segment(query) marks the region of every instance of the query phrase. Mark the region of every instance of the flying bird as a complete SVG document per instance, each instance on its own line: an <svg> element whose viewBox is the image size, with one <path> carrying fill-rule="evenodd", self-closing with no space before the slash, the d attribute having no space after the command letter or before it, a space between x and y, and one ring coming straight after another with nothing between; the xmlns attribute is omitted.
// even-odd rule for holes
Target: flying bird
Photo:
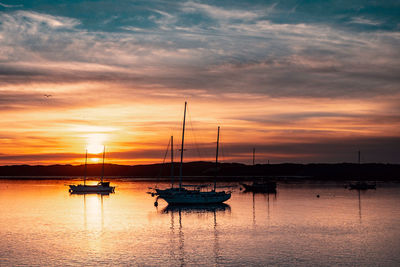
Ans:
<svg viewBox="0 0 400 267"><path fill-rule="evenodd" d="M48 94L44 94L44 96L48 98L52 96L53 95Z"/></svg>

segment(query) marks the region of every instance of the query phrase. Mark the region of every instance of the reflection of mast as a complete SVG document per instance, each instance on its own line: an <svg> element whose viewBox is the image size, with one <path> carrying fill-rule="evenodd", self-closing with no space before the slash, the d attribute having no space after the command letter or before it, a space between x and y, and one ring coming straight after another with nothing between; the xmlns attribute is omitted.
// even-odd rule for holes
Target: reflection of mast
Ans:
<svg viewBox="0 0 400 267"><path fill-rule="evenodd" d="M253 225L254 227L256 223L255 210L255 194L256 193L252 192L253 209Z"/></svg>
<svg viewBox="0 0 400 267"><path fill-rule="evenodd" d="M267 213L268 225L270 221L270 201L269 194L267 194Z"/></svg>
<svg viewBox="0 0 400 267"><path fill-rule="evenodd" d="M86 194L83 195L84 199L84 228L86 232L87 229L87 219L86 204Z"/></svg>
<svg viewBox="0 0 400 267"><path fill-rule="evenodd" d="M171 226L170 227L171 231L170 240L170 249L168 249L172 258L175 258L175 252L174 254L175 249L174 238L175 234L174 223L174 214L175 213L171 212L171 218L170 222Z"/></svg>
<svg viewBox="0 0 400 267"><path fill-rule="evenodd" d="M103 194L99 195L101 196L101 228L103 232L104 229L104 213L103 198Z"/></svg>
<svg viewBox="0 0 400 267"><path fill-rule="evenodd" d="M179 235L178 233L179 239L179 250L181 255L180 256L180 260L181 266L184 266L185 264L184 260L185 256L184 249L184 235L182 229L182 219L181 210L180 208L178 212L179 216Z"/></svg>
<svg viewBox="0 0 400 267"><path fill-rule="evenodd" d="M215 265L220 265L218 264L219 252L219 240L217 228L216 211L216 210L213 211L214 219L214 253Z"/></svg>
<svg viewBox="0 0 400 267"><path fill-rule="evenodd" d="M174 240L175 234L174 217L174 213L178 213L179 226L178 235L178 249L180 265L183 266L185 265L184 236L183 229L183 224L182 220L183 214L199 213L204 214L209 214L213 213L214 244L213 250L215 265L218 265L219 253L220 249L219 244L219 235L217 227L218 225L216 216L217 212L223 212L226 210L230 211L230 206L226 204L218 204L214 205L210 205L188 206L175 206L171 205L166 207L161 213L171 213L171 218L170 225L171 232L170 251L172 258L176 260L174 252L176 249Z"/></svg>
<svg viewBox="0 0 400 267"><path fill-rule="evenodd" d="M358 189L357 192L358 190L358 194L359 208L359 215L360 225L361 223L362 216L361 209L361 190Z"/></svg>
<svg viewBox="0 0 400 267"><path fill-rule="evenodd" d="M86 232L88 225L88 216L86 195L88 194L82 194L83 196L83 203L84 201L83 210L83 214L84 228ZM103 201L104 194L100 194L100 201L101 207L100 205L101 227L102 232L104 229L104 199ZM99 200L98 196L99 196L97 193L97 201ZM91 195L90 197L96 197L95 195ZM89 211L89 218L91 217ZM90 206L89 204L89 208L90 210Z"/></svg>
<svg viewBox="0 0 400 267"><path fill-rule="evenodd" d="M179 207L178 212L179 217L178 218L179 223L178 240L179 238L178 244L178 248L180 265L183 266L185 265L184 258L185 258L184 247L184 235L182 229L182 217L181 210ZM171 231L170 248L169 250L171 254L172 258L176 259L175 258L175 252L174 254L175 248L175 243L174 241L175 237L174 214L175 210L170 210L171 216L170 224L172 225L170 227Z"/></svg>

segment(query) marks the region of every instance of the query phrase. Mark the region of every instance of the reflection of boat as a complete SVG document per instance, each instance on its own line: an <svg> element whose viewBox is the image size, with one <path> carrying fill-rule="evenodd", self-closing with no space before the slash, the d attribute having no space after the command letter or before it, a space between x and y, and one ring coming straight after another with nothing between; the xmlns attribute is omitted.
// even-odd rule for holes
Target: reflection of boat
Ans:
<svg viewBox="0 0 400 267"><path fill-rule="evenodd" d="M359 190L376 189L376 183L374 184L363 182L357 182L355 183L350 183L349 185L349 189L351 190L355 189Z"/></svg>
<svg viewBox="0 0 400 267"><path fill-rule="evenodd" d="M85 161L84 182L83 184L73 185L69 185L69 192L72 193L76 194L78 193L82 194L89 193L113 193L115 188L116 187L110 186L110 182L105 182L103 181L104 175L104 170L105 150L105 146L104 148L103 155L103 159L102 172L101 181L96 185L88 185L86 184L87 164L87 151L86 149Z"/></svg>
<svg viewBox="0 0 400 267"><path fill-rule="evenodd" d="M179 188L174 188L172 182L171 188L163 189L155 189L155 193L152 193L152 195L156 195L158 200L159 197L163 199L169 204L210 204L221 203L227 200L231 197L231 193L223 191L217 192L216 189L216 179L214 182L214 186L213 190L209 191L202 191L203 186L190 186L192 187L182 185L182 171L183 161L184 141L186 110L187 103L185 101L184 117L183 121L182 134L181 153L179 181ZM219 130L220 128L218 127L217 143L216 156L216 168L218 163ZM158 205L157 199L154 205Z"/></svg>
<svg viewBox="0 0 400 267"><path fill-rule="evenodd" d="M197 218L201 220L196 223L188 222L187 226L196 228L199 227L210 226L209 219L210 219L209 215L213 215L213 242L209 241L208 246L212 247L214 263L208 262L202 265L212 265L216 266L224 264L220 262L220 252L219 235L217 219L217 214L224 216L226 211L230 212L231 209L229 205L222 203L217 204L199 205L169 205L160 212L164 217L167 213L171 217L171 221L170 230L171 230L169 247L168 251L171 253L171 258L176 260L177 262L170 265L185 266L185 253L185 239L184 228L183 226L185 217L189 218L194 215L201 214L201 216ZM178 227L176 227L176 220L178 223ZM178 218L175 218L177 214Z"/></svg>
<svg viewBox="0 0 400 267"><path fill-rule="evenodd" d="M223 212L228 211L228 213L231 209L229 205L224 203L217 203L219 204L195 205L169 205L165 207L162 211L162 213L176 212L179 211L187 213L197 213L218 212Z"/></svg>

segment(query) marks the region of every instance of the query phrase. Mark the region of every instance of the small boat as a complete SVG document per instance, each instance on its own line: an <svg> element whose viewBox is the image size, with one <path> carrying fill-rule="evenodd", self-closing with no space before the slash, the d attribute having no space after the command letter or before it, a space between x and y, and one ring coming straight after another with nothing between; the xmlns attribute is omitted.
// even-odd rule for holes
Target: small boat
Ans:
<svg viewBox="0 0 400 267"><path fill-rule="evenodd" d="M86 184L87 164L87 151L86 149L85 161L84 182L83 184L73 185L69 185L69 192L73 194L97 193L100 194L109 193L113 193L116 187L110 186L110 182L105 182L103 181L104 175L104 168L105 150L105 146L104 148L103 155L103 159L102 172L101 181L96 185L88 185Z"/></svg>
<svg viewBox="0 0 400 267"><path fill-rule="evenodd" d="M70 193L113 193L115 188L115 187L110 186L110 182L100 182L96 185L88 185L84 184L74 185L69 185L70 189L69 190Z"/></svg>
<svg viewBox="0 0 400 267"><path fill-rule="evenodd" d="M173 186L173 179L172 177L171 187L166 189L155 189L155 192L151 193L153 197L154 196L158 196L154 204L157 206L158 202L157 203L158 198L164 199L168 204L215 204L224 202L231 198L231 192L219 191L218 193L216 190L216 181L218 161L219 135L220 127L218 127L217 141L216 158L216 172L213 190L209 191L202 191L202 188L208 187L203 185L182 185L182 171L183 161L184 141L186 110L187 103L185 101L184 117L183 121L182 134L181 153L180 166L179 183L179 187L175 188ZM171 157L171 163L174 161ZM171 147L171 151L173 151L172 146Z"/></svg>
<svg viewBox="0 0 400 267"><path fill-rule="evenodd" d="M247 192L264 193L276 193L276 182L271 180L267 178L260 178L258 179L254 178L252 184L247 184L241 183L241 184ZM253 167L255 164L255 148L253 148Z"/></svg>
<svg viewBox="0 0 400 267"><path fill-rule="evenodd" d="M192 204L216 204L224 202L231 198L231 194L224 191L216 192L215 190L209 191L202 191L198 189L191 189L181 188L181 190L172 190L164 191L160 193L156 193L157 197L164 199L167 203L171 205Z"/></svg>
<svg viewBox="0 0 400 267"><path fill-rule="evenodd" d="M363 182L358 182L354 183L350 183L348 186L350 190L363 190L372 189L376 189L376 183L374 184Z"/></svg>
<svg viewBox="0 0 400 267"><path fill-rule="evenodd" d="M259 193L276 193L276 182L267 180L263 179L265 180L257 181L253 181L253 183L249 185L250 184L240 184L244 187L245 191Z"/></svg>

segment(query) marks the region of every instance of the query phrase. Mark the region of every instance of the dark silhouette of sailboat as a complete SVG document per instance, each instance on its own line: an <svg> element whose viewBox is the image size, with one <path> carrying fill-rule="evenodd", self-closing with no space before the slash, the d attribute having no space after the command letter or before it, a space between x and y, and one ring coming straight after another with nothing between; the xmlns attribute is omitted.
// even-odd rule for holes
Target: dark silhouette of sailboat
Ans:
<svg viewBox="0 0 400 267"><path fill-rule="evenodd" d="M356 181L358 182L349 183L348 187L349 187L350 190L361 190L376 189L376 182L374 183L369 183L365 181ZM358 154L358 165L361 166L361 152L359 149Z"/></svg>
<svg viewBox="0 0 400 267"><path fill-rule="evenodd" d="M250 184L240 183L244 187L245 191L251 192L262 193L276 193L276 182L272 181L268 178L264 177L260 177L258 178L254 177L252 183ZM255 165L255 148L253 148L253 168Z"/></svg>
<svg viewBox="0 0 400 267"><path fill-rule="evenodd" d="M174 189L173 184L173 179L172 181L171 188L163 189L155 189L156 192L151 194L157 196L157 199L155 203L156 207L158 204L158 198L164 199L168 204L212 204L221 203L227 201L231 196L230 192L221 191L217 192L216 189L216 179L214 182L214 186L213 190L209 191L200 191L205 185L182 185L182 172L183 160L184 144L185 128L186 112L187 102L185 102L184 115L182 131L182 137L180 161L179 178L179 187ZM217 140L216 159L216 168L218 164L219 134L220 126L218 128Z"/></svg>
<svg viewBox="0 0 400 267"><path fill-rule="evenodd" d="M110 186L110 182L104 182L104 172L105 152L105 148L104 146L103 155L102 173L100 182L96 185L88 185L86 184L87 172L87 150L86 148L85 159L84 178L84 182L83 184L73 185L69 185L69 192L75 194L97 193L100 194L109 193L113 193L116 187Z"/></svg>

